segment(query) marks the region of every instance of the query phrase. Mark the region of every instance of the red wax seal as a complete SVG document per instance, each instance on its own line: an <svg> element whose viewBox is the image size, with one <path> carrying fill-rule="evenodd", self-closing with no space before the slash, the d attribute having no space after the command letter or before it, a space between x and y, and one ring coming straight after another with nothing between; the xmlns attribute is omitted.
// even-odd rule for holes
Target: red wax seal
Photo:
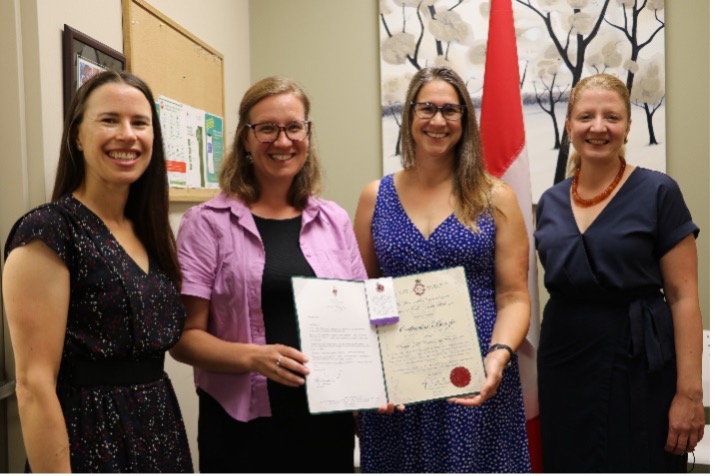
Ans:
<svg viewBox="0 0 715 476"><path fill-rule="evenodd" d="M471 381L471 375L468 369L464 367L460 366L453 369L450 374L450 380L454 386L459 387L464 387L468 385Z"/></svg>

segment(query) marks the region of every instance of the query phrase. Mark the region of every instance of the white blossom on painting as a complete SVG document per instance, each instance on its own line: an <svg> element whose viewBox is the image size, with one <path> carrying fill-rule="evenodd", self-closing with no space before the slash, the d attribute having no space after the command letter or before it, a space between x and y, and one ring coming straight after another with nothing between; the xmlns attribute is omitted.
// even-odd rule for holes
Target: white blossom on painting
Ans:
<svg viewBox="0 0 715 476"><path fill-rule="evenodd" d="M512 0L521 76L521 89L534 204L545 189L564 178L569 147L564 131L566 104L571 87L581 78L595 73L606 72L620 77L631 91L633 123L627 148L628 162L665 172L665 109L664 0ZM382 91L383 153L383 174L400 169L399 130L405 92L410 79L417 70L425 66L449 65L462 75L478 109L481 100L490 4L488 0L380 0L379 15Z"/></svg>

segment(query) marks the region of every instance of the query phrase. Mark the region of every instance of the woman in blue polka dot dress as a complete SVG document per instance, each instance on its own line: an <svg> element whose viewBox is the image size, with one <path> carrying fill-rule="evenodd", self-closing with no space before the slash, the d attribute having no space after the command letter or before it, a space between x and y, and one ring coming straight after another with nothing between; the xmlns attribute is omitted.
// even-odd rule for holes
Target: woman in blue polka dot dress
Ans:
<svg viewBox="0 0 715 476"><path fill-rule="evenodd" d="M530 472L522 392L514 353L525 337L529 323L530 304L527 286L528 238L514 192L504 183L488 175L484 168L474 107L463 80L449 68L424 68L413 77L407 94L401 128L403 170L368 184L361 195L356 216L355 227L361 253L370 277L404 275L459 266L465 269L487 375L486 382L478 395L402 406L397 401L375 411L363 411L360 416L361 472L417 472L444 473Z"/></svg>

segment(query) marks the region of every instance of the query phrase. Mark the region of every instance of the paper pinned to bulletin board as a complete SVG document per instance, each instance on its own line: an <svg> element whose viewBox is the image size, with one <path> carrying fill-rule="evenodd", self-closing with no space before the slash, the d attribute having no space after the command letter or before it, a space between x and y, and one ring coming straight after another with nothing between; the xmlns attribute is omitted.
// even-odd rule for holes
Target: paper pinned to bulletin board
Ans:
<svg viewBox="0 0 715 476"><path fill-rule="evenodd" d="M159 96L156 106L160 118L170 187L182 189L218 189L218 171L223 154L223 118L164 96Z"/></svg>
<svg viewBox="0 0 715 476"><path fill-rule="evenodd" d="M223 118L209 113L205 113L206 149L207 154L206 161L207 167L205 171L206 181L208 188L218 188L218 179L219 171L224 152L224 133Z"/></svg>
<svg viewBox="0 0 715 476"><path fill-rule="evenodd" d="M157 98L163 135L166 143L168 164L170 171L170 201L196 202L206 200L217 194L218 172L224 149L224 86L223 55L168 17L144 0L122 0L124 47L128 70L136 74L148 83Z"/></svg>

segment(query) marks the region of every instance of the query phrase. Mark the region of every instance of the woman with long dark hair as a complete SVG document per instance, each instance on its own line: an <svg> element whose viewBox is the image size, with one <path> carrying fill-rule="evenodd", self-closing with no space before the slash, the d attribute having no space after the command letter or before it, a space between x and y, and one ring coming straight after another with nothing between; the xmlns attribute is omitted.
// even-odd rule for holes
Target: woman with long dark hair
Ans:
<svg viewBox="0 0 715 476"><path fill-rule="evenodd" d="M152 93L142 80L127 72L106 71L94 76L77 91L65 123L52 201L27 213L14 225L5 245L6 262L3 277L3 293L16 364L18 406L29 467L36 472L192 472L192 464L183 422L172 384L163 369L165 352L179 340L186 314L179 300L180 271L168 218L168 186L161 131Z"/></svg>

